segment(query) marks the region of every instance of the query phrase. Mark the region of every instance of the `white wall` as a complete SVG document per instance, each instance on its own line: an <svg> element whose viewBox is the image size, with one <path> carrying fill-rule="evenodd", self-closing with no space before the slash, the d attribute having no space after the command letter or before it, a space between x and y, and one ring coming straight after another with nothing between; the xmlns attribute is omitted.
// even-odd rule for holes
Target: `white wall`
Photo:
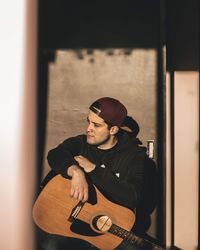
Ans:
<svg viewBox="0 0 200 250"><path fill-rule="evenodd" d="M22 0L14 1L9 0L0 2L0 83L1 88L0 95L0 115L1 119L0 132L0 145L1 155L0 162L1 178L0 183L1 201L0 222L1 220L0 233L1 237L0 244L0 249L5 250L31 250L33 246L33 241L30 212L34 187L35 149L35 98L36 76L36 8L35 1Z"/></svg>
<svg viewBox="0 0 200 250"><path fill-rule="evenodd" d="M175 224L175 245L183 249L192 250L197 249L198 239L198 196L199 158L198 153L199 155L199 77L198 72L176 72L175 75Z"/></svg>
<svg viewBox="0 0 200 250"><path fill-rule="evenodd" d="M197 249L198 241L198 203L199 173L199 76L198 72L175 72L174 77L174 191L174 245L182 249L191 250ZM170 152L170 120L171 116L170 111L170 83L169 74L167 74L167 151L166 188L166 235L167 245L171 246L171 196L170 189L172 178L171 167L170 163L171 159Z"/></svg>

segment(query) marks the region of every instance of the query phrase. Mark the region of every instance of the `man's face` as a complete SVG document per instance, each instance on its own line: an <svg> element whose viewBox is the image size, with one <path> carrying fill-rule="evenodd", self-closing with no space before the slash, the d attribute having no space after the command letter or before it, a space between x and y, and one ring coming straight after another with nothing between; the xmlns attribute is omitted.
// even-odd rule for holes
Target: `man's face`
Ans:
<svg viewBox="0 0 200 250"><path fill-rule="evenodd" d="M93 112L91 111L89 111L88 117L87 138L87 142L92 145L101 146L102 148L110 143L110 137L111 139L110 131L107 124L106 124L104 120Z"/></svg>

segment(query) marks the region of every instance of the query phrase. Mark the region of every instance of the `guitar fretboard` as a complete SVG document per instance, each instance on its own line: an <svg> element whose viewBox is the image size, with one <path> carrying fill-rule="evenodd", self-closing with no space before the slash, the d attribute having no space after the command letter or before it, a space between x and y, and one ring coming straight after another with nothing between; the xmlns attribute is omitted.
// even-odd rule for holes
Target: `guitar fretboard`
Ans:
<svg viewBox="0 0 200 250"><path fill-rule="evenodd" d="M151 242L136 235L132 232L126 230L114 224L113 223L109 230L109 232L123 239L124 239L133 244L136 244L142 247L144 247L145 250L165 250L165 249Z"/></svg>

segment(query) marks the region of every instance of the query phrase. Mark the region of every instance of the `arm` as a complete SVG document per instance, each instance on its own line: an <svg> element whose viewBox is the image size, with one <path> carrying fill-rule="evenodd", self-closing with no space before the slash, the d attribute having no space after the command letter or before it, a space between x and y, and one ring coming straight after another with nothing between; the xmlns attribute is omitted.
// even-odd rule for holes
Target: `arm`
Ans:
<svg viewBox="0 0 200 250"><path fill-rule="evenodd" d="M94 183L111 197L114 202L122 204L124 206L134 209L137 205L140 199L143 183L144 162L146 156L145 152L139 152L141 153L125 162L121 162L122 166L121 171L122 178L118 178L111 170L110 168L102 168L99 166L97 166L91 162L86 158L82 156L76 156L75 158L79 163L79 164L90 176ZM129 164L127 168L125 168L125 164Z"/></svg>
<svg viewBox="0 0 200 250"><path fill-rule="evenodd" d="M76 159L75 161L74 156L80 153L82 141L82 137L80 136L76 136L78 137L73 137L66 140L55 148L49 151L48 154L47 159L50 167L57 173L62 175L67 178L71 177L67 172L69 167L77 164Z"/></svg>
<svg viewBox="0 0 200 250"><path fill-rule="evenodd" d="M88 184L86 180L84 172L81 168L76 166L77 165L73 165L69 167L67 172L70 177L72 177L71 181L70 196L78 200L80 200L84 202L88 200Z"/></svg>
<svg viewBox="0 0 200 250"><path fill-rule="evenodd" d="M49 151L48 156L47 158L50 166L56 173L62 174L62 176L69 178L71 178L71 184L70 195L74 198L78 200L86 201L88 198L88 185L85 176L84 171L79 167L77 162L75 161L74 156L75 155L80 152L81 146L81 136L77 136L79 137L70 138L66 140L61 144L56 147L56 148Z"/></svg>

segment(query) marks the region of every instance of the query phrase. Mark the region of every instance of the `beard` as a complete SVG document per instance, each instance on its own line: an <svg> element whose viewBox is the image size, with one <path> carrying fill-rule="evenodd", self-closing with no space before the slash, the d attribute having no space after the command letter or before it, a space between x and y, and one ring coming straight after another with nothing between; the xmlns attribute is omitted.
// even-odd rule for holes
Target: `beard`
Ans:
<svg viewBox="0 0 200 250"><path fill-rule="evenodd" d="M105 138L100 139L96 141L95 140L93 141L88 138L88 135L87 138L87 143L91 145L93 145L97 147L98 147L105 144L110 140L111 136L112 135L108 134L105 136Z"/></svg>

